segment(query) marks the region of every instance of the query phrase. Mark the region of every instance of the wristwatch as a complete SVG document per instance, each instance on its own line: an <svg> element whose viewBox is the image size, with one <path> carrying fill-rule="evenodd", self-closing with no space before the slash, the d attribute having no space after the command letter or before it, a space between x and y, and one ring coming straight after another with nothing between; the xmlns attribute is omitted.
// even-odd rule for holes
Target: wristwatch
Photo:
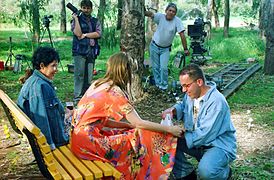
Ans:
<svg viewBox="0 0 274 180"><path fill-rule="evenodd" d="M83 35L85 39L87 35L87 34L85 32Z"/></svg>

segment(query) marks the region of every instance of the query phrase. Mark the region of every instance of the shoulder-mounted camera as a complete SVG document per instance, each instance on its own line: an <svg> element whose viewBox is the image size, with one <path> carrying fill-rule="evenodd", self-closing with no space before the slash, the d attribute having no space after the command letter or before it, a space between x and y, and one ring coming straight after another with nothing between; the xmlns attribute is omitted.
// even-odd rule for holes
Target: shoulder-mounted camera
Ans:
<svg viewBox="0 0 274 180"><path fill-rule="evenodd" d="M72 14L77 14L78 17L82 15L82 11L77 9L77 8L70 3L67 3L66 7L72 11L74 13Z"/></svg>

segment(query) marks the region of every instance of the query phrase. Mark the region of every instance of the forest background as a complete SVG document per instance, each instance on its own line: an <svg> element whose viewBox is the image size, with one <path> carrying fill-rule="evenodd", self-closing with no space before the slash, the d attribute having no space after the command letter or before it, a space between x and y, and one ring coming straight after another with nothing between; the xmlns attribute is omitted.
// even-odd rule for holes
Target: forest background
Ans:
<svg viewBox="0 0 274 180"><path fill-rule="evenodd" d="M187 0L183 1L175 0L178 6L177 16L182 19L185 26L192 24L198 16L202 16L205 21L211 20L212 28L210 32L211 39L208 35L205 40L205 46L208 50L207 55L210 59L206 65L202 67L206 73L212 73L230 63L245 63L248 58L252 58L261 65L262 69L252 77L232 95L228 99L232 112L232 118L237 130L238 144L238 158L233 165L233 179L268 179L273 176L273 142L274 98L274 78L266 74L273 74L274 53L270 51L269 55L271 60L269 64L265 66L268 38L267 33L267 20L273 19L273 12L269 15L261 15L268 12L266 4L271 1L249 0ZM54 79L54 83L57 88L58 97L64 102L72 100L73 90L73 75L68 72L67 65L72 63L71 48L72 34L70 30L71 11L64 7L69 2L78 8L79 1L74 0L70 1L58 0L1 0L0 5L0 61L6 62L11 53L11 46L13 55L24 54L29 61L34 49L40 45L51 45L48 31L44 25L45 17L53 16L50 20L49 29L54 47L59 51L61 58L59 72ZM105 63L110 55L124 47L131 53L139 66L148 61L148 46L155 27L149 20L143 16L143 7L155 9L162 13L169 1L161 0L142 1L124 0L96 0L94 4L93 15L98 17L103 24L103 36L100 40L101 48L101 53L96 62L96 69L98 73L94 79L101 78L105 71ZM1 143L0 150L0 163L1 169L0 174L3 179L31 177L39 174L36 165L26 165L25 159L32 159L32 154L26 141L20 140L20 145L12 146L18 143L18 136L10 130L10 138L3 132L3 125L8 123L6 118L1 108L0 115L1 122L0 133ZM142 78L147 72L142 67L140 72L136 72L135 77L137 86L134 86L136 94L135 104L142 117L158 122L161 111L174 103L170 96L165 94L156 94L151 87L144 93ZM0 71L0 89L4 90L15 102L21 86L17 79L24 74L24 69L28 66L26 62L22 64L22 71L15 73L11 71ZM182 51L180 40L176 37L173 44L169 66L170 72L169 80L178 80L178 74L179 68L174 67L172 62L178 51ZM129 11L126 5L135 2L138 11L137 16L125 14ZM140 22L136 27L130 24L136 20ZM12 43L9 42L9 37L12 37ZM14 64L15 56L11 56ZM191 57L186 58L188 64ZM132 34L131 38L124 35ZM191 40L188 36L188 46Z"/></svg>

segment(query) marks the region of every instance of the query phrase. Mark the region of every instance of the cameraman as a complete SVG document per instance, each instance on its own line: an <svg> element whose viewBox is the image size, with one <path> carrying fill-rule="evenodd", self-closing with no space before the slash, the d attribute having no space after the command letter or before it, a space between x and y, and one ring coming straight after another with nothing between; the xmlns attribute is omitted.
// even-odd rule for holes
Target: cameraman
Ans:
<svg viewBox="0 0 274 180"><path fill-rule="evenodd" d="M90 0L82 0L80 3L81 10L78 12L73 14L72 29L74 35L73 38L72 52L74 63L74 102L76 105L88 88L92 80L93 75L93 71L95 60L99 52L99 47L97 39L101 37L101 25L99 21L95 18L91 16L93 4Z"/></svg>
<svg viewBox="0 0 274 180"><path fill-rule="evenodd" d="M166 8L165 13L167 14L158 13L154 13L150 11L145 11L145 16L151 17L157 25L156 31L153 36L152 41L150 45L150 58L154 77L156 86L161 90L166 90L168 87L168 61L170 56L170 52L173 40L176 34L179 33L184 50L185 55L189 55L189 51L187 47L187 42L184 33L185 29L180 19L176 15L177 11L177 7L175 3L169 3Z"/></svg>

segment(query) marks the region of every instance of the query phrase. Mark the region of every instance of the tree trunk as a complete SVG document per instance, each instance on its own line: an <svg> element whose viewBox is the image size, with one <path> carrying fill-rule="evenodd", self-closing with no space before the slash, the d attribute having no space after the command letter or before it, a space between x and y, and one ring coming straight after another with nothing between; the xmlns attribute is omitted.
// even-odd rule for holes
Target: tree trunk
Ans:
<svg viewBox="0 0 274 180"><path fill-rule="evenodd" d="M224 37L228 37L229 35L229 23L230 13L229 0L225 0L225 6L224 10L225 8L225 14L224 12L225 17L224 22L224 30L223 35Z"/></svg>
<svg viewBox="0 0 274 180"><path fill-rule="evenodd" d="M122 20L123 8L123 0L118 0L118 5L117 3L118 8L117 21L117 25L116 29L119 30L121 29Z"/></svg>
<svg viewBox="0 0 274 180"><path fill-rule="evenodd" d="M216 4L216 0L213 0L213 11L215 23L215 27L220 27L220 25L218 13L218 9Z"/></svg>
<svg viewBox="0 0 274 180"><path fill-rule="evenodd" d="M65 34L67 32L66 23L66 11L65 4L65 0L61 0L61 12L60 16L61 14L60 22L61 20L60 27L60 31Z"/></svg>
<svg viewBox="0 0 274 180"><path fill-rule="evenodd" d="M98 11L98 15L97 16L101 24L102 31L104 31L104 17L106 6L106 0L100 0L99 8Z"/></svg>
<svg viewBox="0 0 274 180"><path fill-rule="evenodd" d="M145 47L146 51L149 47L153 35L156 30L156 25L152 20L151 18L147 18L147 29L145 38L146 40L146 47L145 45L146 49ZM150 4L150 8L151 6L152 8L157 10L158 12L159 6L159 0L151 0Z"/></svg>
<svg viewBox="0 0 274 180"><path fill-rule="evenodd" d="M212 16L213 2L213 0L208 0L207 9L207 13L206 20L211 22Z"/></svg>
<svg viewBox="0 0 274 180"><path fill-rule="evenodd" d="M264 70L265 74L270 75L274 75L274 0L265 0L265 9L263 12L265 17L268 17L265 26L266 45L265 55L265 59Z"/></svg>
<svg viewBox="0 0 274 180"><path fill-rule="evenodd" d="M259 12L259 24L260 34L261 38L264 38L265 34L265 22L267 22L267 17L265 13L264 12L265 8L266 10L265 4L265 0L261 0Z"/></svg>
<svg viewBox="0 0 274 180"><path fill-rule="evenodd" d="M40 19L39 9L38 0L32 0L31 8L32 14L32 26L33 28L32 33L33 31L32 38L32 43L34 44L38 44L38 41L40 37L40 23L39 19Z"/></svg>
<svg viewBox="0 0 274 180"><path fill-rule="evenodd" d="M132 71L132 87L131 85L132 101L142 97L143 93L142 82L141 83L143 71L144 53L144 47L145 43L144 34L145 36L144 27L144 4L145 0L124 0L123 5L122 27L121 32L121 38L120 45L121 51L125 52L129 55L131 63Z"/></svg>

